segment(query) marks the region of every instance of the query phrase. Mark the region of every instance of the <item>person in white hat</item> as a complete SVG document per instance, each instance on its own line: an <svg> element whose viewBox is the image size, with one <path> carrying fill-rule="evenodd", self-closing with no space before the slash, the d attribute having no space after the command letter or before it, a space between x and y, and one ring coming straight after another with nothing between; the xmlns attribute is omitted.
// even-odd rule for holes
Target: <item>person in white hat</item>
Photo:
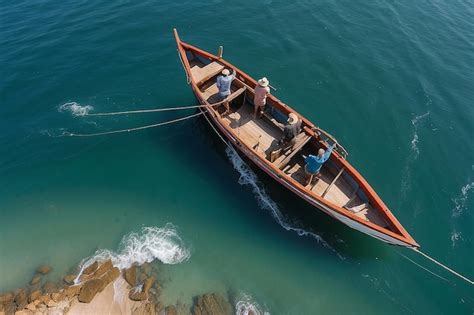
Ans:
<svg viewBox="0 0 474 315"><path fill-rule="evenodd" d="M255 87L254 106L254 117L256 120L257 116L257 112L260 118L263 113L266 103L266 99L267 97L270 93L269 83L268 78L264 77L260 79L259 78L257 86Z"/></svg>
<svg viewBox="0 0 474 315"><path fill-rule="evenodd" d="M236 75L236 71L234 69L232 75L230 75L230 73L229 69L224 69L218 77L216 82L219 92L219 96L221 100L225 99L227 96L231 94L231 90L230 89L232 81L235 79Z"/></svg>
<svg viewBox="0 0 474 315"><path fill-rule="evenodd" d="M296 136L300 133L301 129L301 121L295 113L290 112L288 116L287 123L284 127L283 133L284 135L282 139L280 140L280 144L285 145L291 144L292 146L295 142Z"/></svg>

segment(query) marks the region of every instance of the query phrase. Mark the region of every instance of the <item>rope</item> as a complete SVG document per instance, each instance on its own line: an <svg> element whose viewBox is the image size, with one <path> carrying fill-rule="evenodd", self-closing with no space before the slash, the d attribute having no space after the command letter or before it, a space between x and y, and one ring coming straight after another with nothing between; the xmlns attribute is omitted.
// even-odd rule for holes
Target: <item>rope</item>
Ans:
<svg viewBox="0 0 474 315"><path fill-rule="evenodd" d="M398 254L411 262L421 268L433 275L447 282L449 282L448 280L441 276L422 266L406 256L401 253L397 251L394 251Z"/></svg>
<svg viewBox="0 0 474 315"><path fill-rule="evenodd" d="M85 137L89 137L105 135L120 133L135 131L151 128L157 127L174 123L192 118L203 114L205 112L199 112L199 113L180 118L155 124L143 126L135 128L118 130L111 131L98 133L86 134L80 134L68 133L63 136Z"/></svg>
<svg viewBox="0 0 474 315"><path fill-rule="evenodd" d="M224 143L227 146L232 149L234 148L230 145L229 144L215 128L214 126L206 115L204 115L205 118L211 127L214 131ZM201 113L204 113L202 110Z"/></svg>
<svg viewBox="0 0 474 315"><path fill-rule="evenodd" d="M474 282L471 280L455 271L441 263L436 260L428 255L422 252L416 248L410 248L436 264L441 267L453 274L464 280L472 285Z"/></svg>
<svg viewBox="0 0 474 315"><path fill-rule="evenodd" d="M210 107L216 106L222 104L225 100L219 102L207 105L195 105L191 106L175 107L164 108L154 109L134 110L130 111L110 112L104 113L95 113L89 114L87 113L82 116L111 116L115 115L134 114L142 113L159 112L171 111L184 110L197 108Z"/></svg>

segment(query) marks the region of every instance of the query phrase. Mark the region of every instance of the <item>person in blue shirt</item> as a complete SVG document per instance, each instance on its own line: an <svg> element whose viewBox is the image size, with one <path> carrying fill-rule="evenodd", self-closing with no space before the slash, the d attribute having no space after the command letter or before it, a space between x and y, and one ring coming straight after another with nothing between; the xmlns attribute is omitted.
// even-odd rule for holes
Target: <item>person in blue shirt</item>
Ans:
<svg viewBox="0 0 474 315"><path fill-rule="evenodd" d="M232 81L235 79L236 75L236 71L234 69L232 75L230 75L230 71L228 69L224 69L221 74L221 75L218 76L217 81L216 83L219 91L218 94L220 99L223 100L229 95L231 94L231 90L230 89Z"/></svg>
<svg viewBox="0 0 474 315"><path fill-rule="evenodd" d="M326 150L322 149L322 148L318 150L318 155L314 156L315 155L309 155L309 156L305 158L305 171L308 176L308 181L307 179L306 185L309 185L312 181L314 176L319 177L320 175L320 170L322 166L329 158L332 152L336 145L335 142L333 145Z"/></svg>

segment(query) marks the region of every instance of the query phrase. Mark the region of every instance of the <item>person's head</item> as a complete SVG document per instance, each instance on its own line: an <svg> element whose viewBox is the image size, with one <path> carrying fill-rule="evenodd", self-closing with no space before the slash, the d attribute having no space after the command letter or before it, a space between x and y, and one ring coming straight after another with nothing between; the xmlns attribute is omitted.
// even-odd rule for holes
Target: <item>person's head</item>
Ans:
<svg viewBox="0 0 474 315"><path fill-rule="evenodd" d="M298 121L298 116L294 113L289 113L287 122L291 125L296 124Z"/></svg>
<svg viewBox="0 0 474 315"><path fill-rule="evenodd" d="M324 155L325 151L324 149L320 148L318 151L318 156L321 157Z"/></svg>
<svg viewBox="0 0 474 315"><path fill-rule="evenodd" d="M267 78L265 77L262 78L258 80L258 85L262 86L263 87L267 87L269 84L269 82Z"/></svg>
<svg viewBox="0 0 474 315"><path fill-rule="evenodd" d="M224 69L224 71L223 69L221 73L223 74L221 75L227 76L231 73L230 72L228 69Z"/></svg>

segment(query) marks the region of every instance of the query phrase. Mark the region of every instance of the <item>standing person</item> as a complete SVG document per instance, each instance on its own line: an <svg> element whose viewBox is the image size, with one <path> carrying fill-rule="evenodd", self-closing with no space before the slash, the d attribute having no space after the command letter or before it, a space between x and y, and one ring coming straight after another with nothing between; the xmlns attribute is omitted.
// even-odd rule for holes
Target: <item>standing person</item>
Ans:
<svg viewBox="0 0 474 315"><path fill-rule="evenodd" d="M228 69L224 69L221 73L222 74L217 77L217 81L216 84L218 88L219 92L219 96L221 100L225 99L227 96L231 94L231 89L230 89L232 81L234 80L236 76L236 72L234 68L232 75L230 75L230 71Z"/></svg>
<svg viewBox="0 0 474 315"><path fill-rule="evenodd" d="M320 175L320 170L322 166L329 158L331 153L337 144L335 142L333 145L326 150L322 149L322 148L318 150L318 154L317 156L311 155L305 158L305 171L308 177L308 179L305 185L309 185L312 181L314 176L319 177Z"/></svg>
<svg viewBox="0 0 474 315"><path fill-rule="evenodd" d="M255 88L254 105L254 119L258 118L257 117L257 112L259 117L260 118L264 110L264 108L266 104L266 99L267 97L270 93L269 83L268 78L264 77L258 80L258 84Z"/></svg>

